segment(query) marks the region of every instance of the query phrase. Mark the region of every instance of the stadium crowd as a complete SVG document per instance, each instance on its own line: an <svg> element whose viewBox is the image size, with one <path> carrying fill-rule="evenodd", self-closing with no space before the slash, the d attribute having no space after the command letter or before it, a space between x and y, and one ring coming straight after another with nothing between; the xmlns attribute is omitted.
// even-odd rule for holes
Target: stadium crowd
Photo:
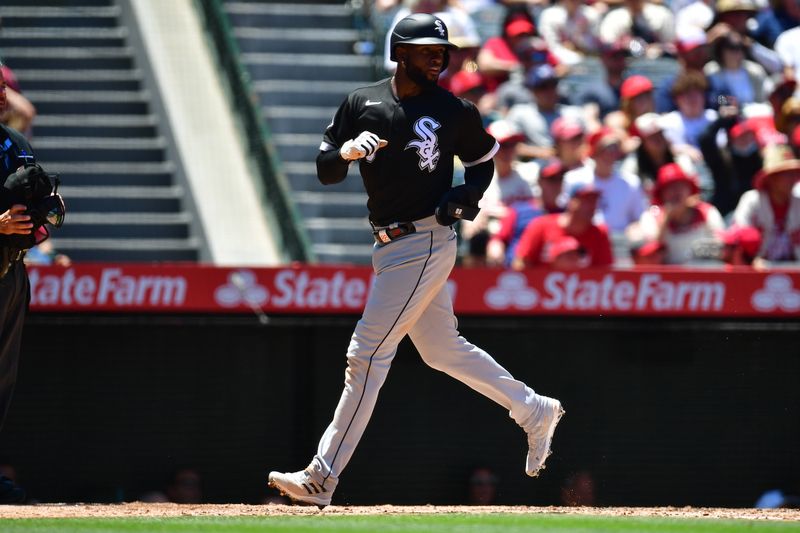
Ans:
<svg viewBox="0 0 800 533"><path fill-rule="evenodd" d="M462 263L466 266L488 265L521 268L542 264L570 269L598 265L724 265L762 269L800 265L800 96L795 75L800 71L800 0L556 0L374 0L368 14L379 41L388 41L394 23L413 12L434 13L448 25L451 40L457 47L439 84L478 106L487 128L500 144L493 183L481 201L482 212L474 222L462 224ZM389 73L394 68L387 51L383 66Z"/></svg>

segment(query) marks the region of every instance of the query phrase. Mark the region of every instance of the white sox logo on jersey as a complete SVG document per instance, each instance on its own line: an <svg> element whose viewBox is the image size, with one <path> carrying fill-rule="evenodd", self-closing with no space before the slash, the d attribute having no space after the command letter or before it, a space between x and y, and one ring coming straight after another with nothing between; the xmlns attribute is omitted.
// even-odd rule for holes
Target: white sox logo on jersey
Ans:
<svg viewBox="0 0 800 533"><path fill-rule="evenodd" d="M437 166L440 155L438 148L438 137L434 132L442 126L431 117L423 116L416 121L413 128L420 140L409 141L405 149L416 148L420 159L419 163L419 167L423 170L427 168L428 172L432 172Z"/></svg>

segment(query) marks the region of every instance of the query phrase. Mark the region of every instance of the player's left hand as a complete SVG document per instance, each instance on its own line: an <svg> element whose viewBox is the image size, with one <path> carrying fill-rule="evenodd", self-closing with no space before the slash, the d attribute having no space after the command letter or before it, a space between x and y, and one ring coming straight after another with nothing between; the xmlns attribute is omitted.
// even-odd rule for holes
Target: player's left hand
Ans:
<svg viewBox="0 0 800 533"><path fill-rule="evenodd" d="M440 225L447 226L451 226L460 219L473 220L479 211L478 204L482 196L480 192L467 185L461 185L452 188L444 194L435 211L436 220ZM468 213L464 213L454 212L449 208L451 204L465 209Z"/></svg>

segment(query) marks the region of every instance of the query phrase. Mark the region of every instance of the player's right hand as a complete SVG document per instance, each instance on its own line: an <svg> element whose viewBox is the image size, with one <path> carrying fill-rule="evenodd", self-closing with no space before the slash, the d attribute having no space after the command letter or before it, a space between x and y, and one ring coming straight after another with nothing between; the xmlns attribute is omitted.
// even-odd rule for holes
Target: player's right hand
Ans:
<svg viewBox="0 0 800 533"><path fill-rule="evenodd" d="M0 214L0 234L12 235L13 234L30 234L33 229L33 224L30 220L30 216L25 213L27 209L25 205L17 204L12 206L6 211Z"/></svg>
<svg viewBox="0 0 800 533"><path fill-rule="evenodd" d="M376 134L368 131L363 131L357 138L346 141L342 146L340 150L341 157L346 161L351 161L356 160L373 155L378 149L386 146L388 142L379 138Z"/></svg>

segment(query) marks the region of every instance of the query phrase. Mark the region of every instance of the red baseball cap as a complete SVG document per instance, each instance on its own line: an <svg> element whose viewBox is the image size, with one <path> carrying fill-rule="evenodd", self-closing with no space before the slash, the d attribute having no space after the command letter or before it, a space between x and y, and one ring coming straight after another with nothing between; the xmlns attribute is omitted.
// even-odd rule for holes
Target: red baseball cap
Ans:
<svg viewBox="0 0 800 533"><path fill-rule="evenodd" d="M487 128L488 133L496 139L498 143L502 145L525 141L525 136L517 127L514 123L504 119L500 119L491 123Z"/></svg>
<svg viewBox="0 0 800 533"><path fill-rule="evenodd" d="M556 119L551 126L550 132L554 140L567 140L584 134L585 132L583 125L579 120L562 116Z"/></svg>
<svg viewBox="0 0 800 533"><path fill-rule="evenodd" d="M750 132L754 132L753 126L749 122L745 120L734 125L730 130L729 135L731 139L735 139L741 136L746 133Z"/></svg>
<svg viewBox="0 0 800 533"><path fill-rule="evenodd" d="M528 19L521 17L513 20L508 23L505 28L505 33L510 37L515 37L520 35L531 34L535 34L535 26Z"/></svg>
<svg viewBox="0 0 800 533"><path fill-rule="evenodd" d="M484 87L484 80L480 73L464 70L460 70L450 79L450 89L453 94L457 96L461 96L470 91L475 89Z"/></svg>
<svg viewBox="0 0 800 533"><path fill-rule="evenodd" d="M588 140L589 146L589 156L593 157L602 149L613 144L620 144L620 139L618 133L610 127L604 126L590 136Z"/></svg>
<svg viewBox="0 0 800 533"><path fill-rule="evenodd" d="M691 185L693 195L699 193L699 188L696 177L688 174L676 163L669 163L664 165L658 170L656 182L652 192L653 200L656 205L661 205L663 202L661 195L664 189L670 184L678 182L685 182Z"/></svg>
<svg viewBox="0 0 800 533"><path fill-rule="evenodd" d="M539 180L546 180L553 179L559 177L563 177L563 175L566 170L563 164L560 161L556 160L549 163L540 170L539 176Z"/></svg>
<svg viewBox="0 0 800 533"><path fill-rule="evenodd" d="M734 225L722 233L721 238L724 245L731 246L741 247L746 254L751 257L755 257L760 249L762 241L762 236L760 231L754 227Z"/></svg>
<svg viewBox="0 0 800 533"><path fill-rule="evenodd" d="M626 79L622 84L620 90L620 96L624 99L631 99L639 95L654 90L654 85L650 79L642 75L635 75Z"/></svg>

